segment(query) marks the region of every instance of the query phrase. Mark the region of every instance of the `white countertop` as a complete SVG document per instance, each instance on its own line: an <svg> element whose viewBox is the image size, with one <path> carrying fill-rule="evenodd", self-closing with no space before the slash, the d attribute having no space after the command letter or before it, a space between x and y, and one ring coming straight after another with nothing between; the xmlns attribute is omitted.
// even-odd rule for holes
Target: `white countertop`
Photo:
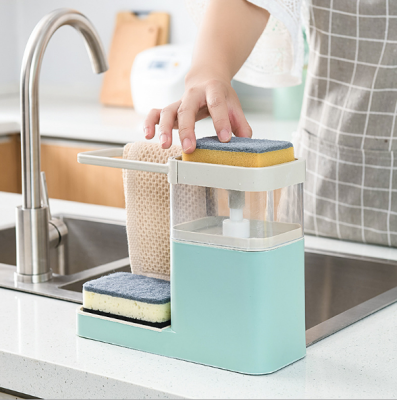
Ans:
<svg viewBox="0 0 397 400"><path fill-rule="evenodd" d="M103 106L95 99L74 98L66 95L56 96L50 94L40 96L40 130L42 135L47 137L119 144L123 145L127 143L144 139L143 130L144 116L136 113L133 109ZM298 121L276 121L269 115L257 113L247 113L246 117L252 128L256 138L265 137L271 139L290 140L292 132L297 129ZM18 132L20 124L20 116L19 97L0 97L0 135ZM216 135L210 118L196 123L196 137ZM176 130L174 134L174 143L180 143Z"/></svg>
<svg viewBox="0 0 397 400"><path fill-rule="evenodd" d="M248 376L84 339L76 336L76 304L4 289L0 289L0 387L44 398L173 398L177 397L198 398L397 398L397 304L388 307L308 348L306 358L273 374L265 376ZM124 220L125 212L120 209L55 200L51 200L52 213L65 213ZM306 241L309 246L334 250L354 250L358 253L397 259L395 250L385 255L385 249L375 246L360 245L307 237ZM19 195L0 193L0 227L14 223L14 207L21 202Z"/></svg>

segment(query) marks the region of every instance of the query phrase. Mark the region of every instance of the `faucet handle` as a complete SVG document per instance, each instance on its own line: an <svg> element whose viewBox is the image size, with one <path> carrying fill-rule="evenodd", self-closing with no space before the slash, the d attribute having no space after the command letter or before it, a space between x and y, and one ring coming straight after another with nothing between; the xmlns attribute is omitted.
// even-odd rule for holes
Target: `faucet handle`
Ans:
<svg viewBox="0 0 397 400"><path fill-rule="evenodd" d="M50 248L56 248L64 244L68 236L68 229L62 218L52 218L49 203L49 199L46 178L45 172L41 172L40 176L41 188L42 205L47 208L48 219L49 225L49 238ZM65 261L62 261L64 266Z"/></svg>
<svg viewBox="0 0 397 400"><path fill-rule="evenodd" d="M44 171L42 171L41 174L41 190L42 200L43 206L46 206L48 210L48 216L50 222L52 219L49 202L48 190L47 187L46 176Z"/></svg>

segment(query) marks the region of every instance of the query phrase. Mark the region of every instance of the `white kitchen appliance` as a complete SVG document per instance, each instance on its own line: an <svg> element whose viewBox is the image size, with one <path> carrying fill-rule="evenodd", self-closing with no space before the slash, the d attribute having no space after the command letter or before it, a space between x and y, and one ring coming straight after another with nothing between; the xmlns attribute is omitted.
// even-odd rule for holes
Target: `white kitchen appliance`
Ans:
<svg viewBox="0 0 397 400"><path fill-rule="evenodd" d="M131 91L135 109L139 113L146 114L153 108L162 108L178 100L182 97L184 90L184 80L191 64L192 52L193 46L181 45L164 45L154 47L139 53L136 57L133 64L131 72Z"/></svg>

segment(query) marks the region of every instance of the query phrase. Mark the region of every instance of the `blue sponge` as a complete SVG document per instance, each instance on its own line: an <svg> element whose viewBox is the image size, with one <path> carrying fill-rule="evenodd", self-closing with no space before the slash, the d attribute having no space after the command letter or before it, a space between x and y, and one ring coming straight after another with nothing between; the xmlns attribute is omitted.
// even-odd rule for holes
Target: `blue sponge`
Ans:
<svg viewBox="0 0 397 400"><path fill-rule="evenodd" d="M170 302L170 282L168 281L148 277L125 272L118 272L85 283L82 288L86 291L142 302L152 304L164 304Z"/></svg>
<svg viewBox="0 0 397 400"><path fill-rule="evenodd" d="M182 152L182 161L216 164L241 167L256 168L266 167L288 162L294 161L294 151L292 143L285 141L232 137L228 143L221 143L216 136L198 139L195 151L189 154Z"/></svg>
<svg viewBox="0 0 397 400"><path fill-rule="evenodd" d="M114 318L134 323L150 326L156 328L163 328L170 325L171 314L170 299L170 282L154 278L139 275L135 275L127 272L119 272L87 282L83 286L83 310L87 312L110 318Z"/></svg>
<svg viewBox="0 0 397 400"><path fill-rule="evenodd" d="M285 141L262 139L254 139L248 138L232 137L230 141L226 143L220 142L217 136L199 138L196 143L196 149L202 149L224 151L233 152L256 153L258 154L287 149L293 146L291 142Z"/></svg>

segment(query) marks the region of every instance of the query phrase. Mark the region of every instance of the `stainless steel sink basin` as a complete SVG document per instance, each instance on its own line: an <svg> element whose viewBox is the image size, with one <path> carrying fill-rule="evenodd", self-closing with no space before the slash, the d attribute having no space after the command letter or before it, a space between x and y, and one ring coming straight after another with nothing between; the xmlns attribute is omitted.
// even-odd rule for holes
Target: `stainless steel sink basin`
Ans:
<svg viewBox="0 0 397 400"><path fill-rule="evenodd" d="M9 265L16 266L16 240L15 227L6 228L0 231L0 263Z"/></svg>
<svg viewBox="0 0 397 400"><path fill-rule="evenodd" d="M82 219L78 217L60 215L55 217L64 221L68 229L68 241L65 250L66 265L60 270L57 261L57 251L54 249L50 251L51 264L54 274L69 275L84 271L105 264L128 257L128 249L125 225L112 222L90 219ZM0 231L0 263L16 266L16 242L15 227L11 227Z"/></svg>
<svg viewBox="0 0 397 400"><path fill-rule="evenodd" d="M84 218L65 215L56 216L64 221L68 229L68 239L64 249L64 262L58 262L59 256L57 250L51 250L50 258L54 274L54 278L48 282L37 284L14 282L14 273L16 269L16 246L15 227L10 227L0 230L0 287L28 292L78 303L82 302L81 288L84 282L115 271L130 271L127 239L125 225L118 222L96 219Z"/></svg>
<svg viewBox="0 0 397 400"><path fill-rule="evenodd" d="M397 301L397 262L335 253L324 253L306 249L306 337L308 346L328 336L392 303ZM60 270L55 270L54 278L48 282L36 284L15 283L13 277L16 263L15 248L15 228L11 227L0 230L0 287L28 292L78 303L82 303L82 287L85 282L115 271L130 271L125 225L117 222L68 216L60 216L68 227L69 239L65 253L69 262ZM53 261L56 266L56 251L52 252Z"/></svg>
<svg viewBox="0 0 397 400"><path fill-rule="evenodd" d="M315 252L307 249L305 260L306 310L306 343L310 345L379 310L397 301L397 262L393 261L334 253Z"/></svg>

